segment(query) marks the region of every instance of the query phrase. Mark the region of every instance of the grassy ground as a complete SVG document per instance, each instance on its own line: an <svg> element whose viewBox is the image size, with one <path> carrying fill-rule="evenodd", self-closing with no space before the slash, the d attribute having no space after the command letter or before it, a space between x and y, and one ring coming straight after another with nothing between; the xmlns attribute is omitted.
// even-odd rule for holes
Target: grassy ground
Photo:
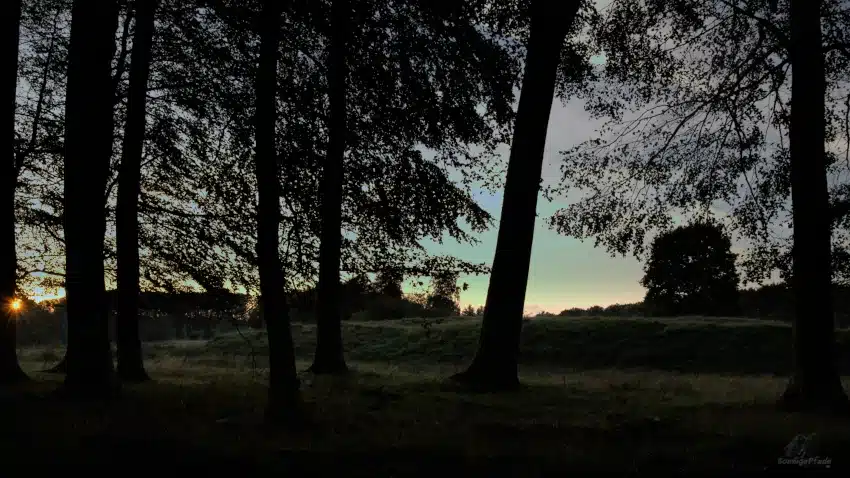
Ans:
<svg viewBox="0 0 850 478"><path fill-rule="evenodd" d="M316 424L301 434L278 433L261 428L267 346L261 332L222 336L208 342L146 343L147 366L157 382L126 387L123 399L115 404L66 404L49 396L60 378L34 372L35 383L0 393L3 432L15 434L0 451L6 463L26 462L28 471L53 465L131 463L132 469L261 472L344 470L348 476L424 476L453 469L474 474L510 473L525 476L581 471L604 471L645 474L668 470L694 474L760 471L777 463L785 445L798 433L819 433L822 455L830 457L836 470L850 445L850 423L799 414L780 414L772 405L784 386L789 363L790 331L786 326L758 321L687 318L666 320L588 319L556 319L532 320L524 330L522 379L527 386L520 392L502 395L462 394L443 381L473 355L480 323L473 319L451 319L424 329L420 320L345 324L347 355L355 373L345 378L302 376L304 394ZM293 328L300 368L306 368L314 345L313 327L299 323ZM36 348L21 351L22 364L31 372L43 368L62 351ZM848 334L840 332L842 370L848 371Z"/></svg>

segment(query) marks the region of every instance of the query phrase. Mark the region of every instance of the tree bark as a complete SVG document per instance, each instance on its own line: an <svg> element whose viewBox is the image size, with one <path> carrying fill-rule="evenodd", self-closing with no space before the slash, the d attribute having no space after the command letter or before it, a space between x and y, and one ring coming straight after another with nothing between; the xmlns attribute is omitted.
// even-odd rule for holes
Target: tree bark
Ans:
<svg viewBox="0 0 850 478"><path fill-rule="evenodd" d="M154 26L154 16L158 0L136 0L135 27L131 57L127 113L117 195L116 220L117 272L117 291L118 295L116 329L118 377L123 381L142 382L150 379L144 367L139 328L140 265L139 252L139 199L141 191L141 165L145 135L146 117L146 94L149 75Z"/></svg>
<svg viewBox="0 0 850 478"><path fill-rule="evenodd" d="M789 384L780 399L780 407L790 411L821 411L847 413L850 409L850 402L843 389L836 364L836 351L831 280L831 232L825 148L825 102L826 88L820 12L822 0L791 0L791 23L790 58L793 71L791 118L789 135L791 162L792 211L794 225L792 257L792 285L795 298L793 328L793 367Z"/></svg>
<svg viewBox="0 0 850 478"><path fill-rule="evenodd" d="M488 290L478 351L468 369L450 378L478 390L497 391L519 388L518 369L519 349L523 310L529 270L537 203L548 123L552 104L561 49L566 33L576 16L579 0L566 2L563 8L541 0L532 0L531 5L531 30L526 54L525 67L507 173L497 243Z"/></svg>
<svg viewBox="0 0 850 478"><path fill-rule="evenodd" d="M328 75L330 112L329 143L321 183L322 197L321 211L322 225L319 258L319 279L317 289L317 344L313 363L309 370L317 374L342 374L348 370L344 357L341 323L341 286L340 282L343 172L346 129L346 60L345 45L348 20L348 0L332 0Z"/></svg>
<svg viewBox="0 0 850 478"><path fill-rule="evenodd" d="M0 241L3 245L3 249L0 253L0 383L5 384L25 381L27 377L20 367L16 353L16 317L11 305L17 294L17 266L15 224L15 194L18 172L15 153L15 117L20 25L22 6L22 0L12 0L6 4L7 9L0 26L5 35L0 64L6 65L6 86L10 109L3 116L0 131L7 131L1 135L7 140L0 147L5 152L7 164L0 173L0 189L2 196L2 205L0 205L0 222L6 240Z"/></svg>
<svg viewBox="0 0 850 478"><path fill-rule="evenodd" d="M105 193L112 150L113 96L111 66L118 20L118 4L113 0L98 2L75 0L73 4L66 95L65 128L64 228L66 251L66 287L68 322L68 337L67 370L63 391L72 396L99 398L111 397L116 391L110 342L104 277Z"/></svg>
<svg viewBox="0 0 850 478"><path fill-rule="evenodd" d="M259 66L256 79L255 154L255 169L258 187L258 253L260 288L260 297L269 339L269 366L270 370L266 419L267 423L292 428L304 423L304 417L289 320L289 310L284 291L284 276L279 255L280 198L281 194L275 139L277 72L282 9L281 1L265 0L260 21L261 40Z"/></svg>

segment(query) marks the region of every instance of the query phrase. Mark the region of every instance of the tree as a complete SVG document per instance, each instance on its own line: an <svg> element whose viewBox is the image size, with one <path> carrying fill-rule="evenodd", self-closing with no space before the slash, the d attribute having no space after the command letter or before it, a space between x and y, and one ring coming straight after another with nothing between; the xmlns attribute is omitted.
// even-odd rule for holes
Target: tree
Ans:
<svg viewBox="0 0 850 478"><path fill-rule="evenodd" d="M579 317L585 315L585 310L580 308L574 308L576 307L568 309L563 310L557 315L567 317Z"/></svg>
<svg viewBox="0 0 850 478"><path fill-rule="evenodd" d="M827 176L825 107L826 91L824 56L822 45L821 18L822 0L809 1L791 0L790 60L793 71L791 90L792 100L789 135L791 196L794 227L792 254L792 273L791 282L795 297L793 329L793 365L790 381L780 400L782 406L789 411L807 411L824 410L835 412L850 413L850 401L843 389L836 363L836 346L834 326L834 305L832 300L831 241L831 221L827 214L830 204Z"/></svg>
<svg viewBox="0 0 850 478"><path fill-rule="evenodd" d="M731 252L731 240L717 224L704 222L698 222L677 227L656 237L652 243L648 261L645 266L645 274L640 283L647 291L644 303L651 315L673 316L684 315L732 316L738 314L738 276L735 265L736 255Z"/></svg>
<svg viewBox="0 0 850 478"><path fill-rule="evenodd" d="M7 70L4 87L12 98L8 98L12 110L2 113L3 119L0 123L0 134L2 138L0 149L7 162L0 173L0 193L2 197L0 204L0 225L3 229L3 249L0 253L0 383L12 383L25 380L26 376L19 364L16 353L16 332L15 311L12 305L17 295L17 260L16 241L15 196L19 167L16 160L15 149L15 107L17 82L20 22L22 9L22 0L13 0L7 4L7 11L0 27L5 33L0 60L0 64L6 65Z"/></svg>
<svg viewBox="0 0 850 478"><path fill-rule="evenodd" d="M395 299L401 299L403 295L402 286L403 278L403 274L396 271L388 270L383 270L385 271L378 272L372 286L378 294Z"/></svg>
<svg viewBox="0 0 850 478"><path fill-rule="evenodd" d="M280 190L275 132L277 119L276 102L279 43L283 2L276 0L264 0L260 20L260 49L259 64L256 74L255 129L256 152L254 160L258 191L257 254L259 261L260 287L260 301L269 338L269 376L268 399L265 417L268 422L291 427L302 423L304 418L301 402L289 317L289 310L284 293L284 275L279 258Z"/></svg>
<svg viewBox="0 0 850 478"><path fill-rule="evenodd" d="M459 304L460 292L467 290L468 284L464 283L460 288L457 284L459 273L452 271L442 271L432 275L431 290L427 298L427 307L432 310L436 311L440 311L444 314L453 315L458 315L460 312Z"/></svg>
<svg viewBox="0 0 850 478"><path fill-rule="evenodd" d="M117 372L120 380L136 382L147 381L149 377L144 368L139 330L139 311L140 279L138 202L141 191L141 165L144 143L146 120L146 102L154 26L154 16L158 0L135 0L135 29L131 59L127 113L119 177L116 217L117 280L118 298L116 323L117 355Z"/></svg>
<svg viewBox="0 0 850 478"><path fill-rule="evenodd" d="M596 305L589 307L586 312L588 316L597 317L601 316L604 312L604 310L601 306L597 305Z"/></svg>
<svg viewBox="0 0 850 478"><path fill-rule="evenodd" d="M468 369L451 377L456 381L479 388L494 390L515 389L519 384L517 372L520 336L532 245L537 199L539 191L546 135L563 43L566 35L575 21L581 2L577 0L565 3L563 10L543 0L533 0L530 4L530 29L523 79L508 166L495 256L489 285L478 350Z"/></svg>
<svg viewBox="0 0 850 478"><path fill-rule="evenodd" d="M105 198L112 146L112 109L113 101L111 67L115 44L114 37L118 20L118 6L116 1L95 2L75 0L73 4L68 66L65 121L64 233L66 250L66 291L69 334L68 339L67 372L63 387L71 395L109 396L114 393L114 373L109 334L104 276Z"/></svg>
<svg viewBox="0 0 850 478"><path fill-rule="evenodd" d="M473 317L477 314L475 312L475 308L472 304L468 304L463 310L461 313L462 316L467 317Z"/></svg>
<svg viewBox="0 0 850 478"><path fill-rule="evenodd" d="M330 113L329 128L329 139L321 183L321 241L319 255L319 278L317 290L317 342L315 354L310 370L317 374L341 374L347 372L343 349L341 325L341 288L340 279L343 194L343 173L346 144L346 86L348 73L346 66L346 41L350 12L347 0L332 0L331 5L330 37L328 57L328 80Z"/></svg>

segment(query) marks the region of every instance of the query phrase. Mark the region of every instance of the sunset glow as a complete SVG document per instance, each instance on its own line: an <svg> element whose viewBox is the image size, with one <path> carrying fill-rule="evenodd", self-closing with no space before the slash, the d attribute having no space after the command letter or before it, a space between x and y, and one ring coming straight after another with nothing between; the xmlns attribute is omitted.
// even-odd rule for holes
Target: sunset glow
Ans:
<svg viewBox="0 0 850 478"><path fill-rule="evenodd" d="M19 312L22 310L23 306L23 302L19 299L15 298L9 304L9 308L14 312Z"/></svg>

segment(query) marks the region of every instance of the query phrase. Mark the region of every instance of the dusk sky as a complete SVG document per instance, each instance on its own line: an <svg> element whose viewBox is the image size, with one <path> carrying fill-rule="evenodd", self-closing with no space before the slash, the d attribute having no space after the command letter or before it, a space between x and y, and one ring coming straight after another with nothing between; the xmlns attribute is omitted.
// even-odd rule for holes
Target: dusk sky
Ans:
<svg viewBox="0 0 850 478"><path fill-rule="evenodd" d="M594 249L592 240L582 242L576 239L560 235L547 227L546 219L567 201L549 203L541 194L538 204L538 211L526 299L526 312L532 314L543 310L557 313L565 308L642 301L645 291L638 283L642 275L642 264L632 257L612 257L603 249ZM543 177L547 184L559 181L560 152L593 136L601 122L591 120L581 101L575 100L565 104L555 98L550 119L544 158ZM442 245L429 242L427 248L430 253L450 254L471 262L484 262L491 266L495 250L502 195L479 191L475 198L495 219L494 226L478 236L481 242L475 245L462 245L450 240L445 241ZM489 276L462 276L460 281L469 283L469 290L461 294L461 305L483 305L486 297ZM505 146L502 151L506 158L510 150Z"/></svg>

